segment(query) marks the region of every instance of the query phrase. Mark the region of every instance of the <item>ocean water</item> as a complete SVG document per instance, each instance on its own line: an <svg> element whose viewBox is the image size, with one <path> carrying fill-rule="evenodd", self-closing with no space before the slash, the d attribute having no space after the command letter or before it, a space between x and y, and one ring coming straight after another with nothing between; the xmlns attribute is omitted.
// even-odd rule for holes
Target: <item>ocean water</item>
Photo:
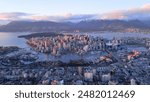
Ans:
<svg viewBox="0 0 150 102"><path fill-rule="evenodd" d="M22 35L31 34L29 33L22 33L16 32L18 33L14 33L8 32L10 33L6 32L8 33L2 32L0 32L0 46L17 46L21 48L26 48L29 46L26 44L26 40L23 38L18 38L18 36Z"/></svg>

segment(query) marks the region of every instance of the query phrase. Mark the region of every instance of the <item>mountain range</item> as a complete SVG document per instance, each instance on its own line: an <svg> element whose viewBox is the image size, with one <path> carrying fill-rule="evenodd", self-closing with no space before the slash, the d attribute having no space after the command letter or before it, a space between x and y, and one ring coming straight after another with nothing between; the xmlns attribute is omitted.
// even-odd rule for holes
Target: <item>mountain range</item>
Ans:
<svg viewBox="0 0 150 102"><path fill-rule="evenodd" d="M70 32L77 31L85 32L94 31L106 31L123 32L131 32L150 31L150 21L132 20L98 20L84 20L86 21L75 22L77 23L69 22L61 22L43 21L13 21L5 25L1 25L0 28L0 32L53 32L68 31L72 31Z"/></svg>

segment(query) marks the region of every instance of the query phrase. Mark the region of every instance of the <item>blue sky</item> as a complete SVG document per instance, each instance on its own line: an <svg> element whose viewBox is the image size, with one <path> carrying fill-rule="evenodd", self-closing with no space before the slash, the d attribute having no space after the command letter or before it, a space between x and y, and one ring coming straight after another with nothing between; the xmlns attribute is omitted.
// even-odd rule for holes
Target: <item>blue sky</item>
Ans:
<svg viewBox="0 0 150 102"><path fill-rule="evenodd" d="M59 21L78 21L90 19L150 19L150 0L0 0L0 23L13 21L16 20L40 20Z"/></svg>
<svg viewBox="0 0 150 102"><path fill-rule="evenodd" d="M61 14L65 13L80 14L88 14L99 13L103 13L108 12L113 10L124 9L140 7L140 6L145 4L150 3L150 0L0 0L0 12L20 12L33 13L45 15Z"/></svg>

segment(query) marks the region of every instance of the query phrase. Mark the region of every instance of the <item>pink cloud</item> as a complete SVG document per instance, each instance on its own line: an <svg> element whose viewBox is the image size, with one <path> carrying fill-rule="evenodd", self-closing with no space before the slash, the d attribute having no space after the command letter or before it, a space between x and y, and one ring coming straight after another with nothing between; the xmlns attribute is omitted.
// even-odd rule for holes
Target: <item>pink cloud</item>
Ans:
<svg viewBox="0 0 150 102"><path fill-rule="evenodd" d="M13 12L11 13L0 13L0 20L11 20L9 21L14 20L19 20L24 17L29 15L29 14L18 12Z"/></svg>
<svg viewBox="0 0 150 102"><path fill-rule="evenodd" d="M137 8L133 8L126 10L120 10L114 11L107 13L101 15L101 19L146 19L150 18L150 4L145 4L147 5L143 5L142 7Z"/></svg>
<svg viewBox="0 0 150 102"><path fill-rule="evenodd" d="M150 10L150 4L146 4L141 7L141 8L146 10Z"/></svg>
<svg viewBox="0 0 150 102"><path fill-rule="evenodd" d="M43 15L45 16L37 15L33 15L26 17L27 19L36 20L41 20L56 21L81 21L87 19L92 19L96 18L97 15L95 14L82 14L74 15L70 13L66 13L68 14L56 15Z"/></svg>
<svg viewBox="0 0 150 102"><path fill-rule="evenodd" d="M27 17L28 19L35 20L46 20L55 21L59 21L68 19L72 16L74 16L72 14L68 13L69 14L57 15L32 15Z"/></svg>
<svg viewBox="0 0 150 102"><path fill-rule="evenodd" d="M0 13L0 21L6 21L23 20L39 21L43 20L52 21L73 21L73 22L85 20L98 19L150 19L150 4L146 4L138 8L132 8L125 10L118 10L102 14L75 14L77 15L69 13L56 15L46 15L32 14L24 13L20 12Z"/></svg>
<svg viewBox="0 0 150 102"><path fill-rule="evenodd" d="M106 13L101 15L101 19L126 19L127 18L125 14L124 15L124 11L114 11L112 12Z"/></svg>

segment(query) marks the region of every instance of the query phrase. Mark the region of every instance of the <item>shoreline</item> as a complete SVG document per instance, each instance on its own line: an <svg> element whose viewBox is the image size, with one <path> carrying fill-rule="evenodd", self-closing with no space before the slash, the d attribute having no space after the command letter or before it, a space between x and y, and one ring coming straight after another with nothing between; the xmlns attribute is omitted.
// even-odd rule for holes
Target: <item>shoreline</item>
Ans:
<svg viewBox="0 0 150 102"><path fill-rule="evenodd" d="M26 35L21 35L17 37L19 38L23 38L28 39L34 37L54 37L59 35L60 36L64 35L63 34L52 32L43 32L41 33L33 33Z"/></svg>

